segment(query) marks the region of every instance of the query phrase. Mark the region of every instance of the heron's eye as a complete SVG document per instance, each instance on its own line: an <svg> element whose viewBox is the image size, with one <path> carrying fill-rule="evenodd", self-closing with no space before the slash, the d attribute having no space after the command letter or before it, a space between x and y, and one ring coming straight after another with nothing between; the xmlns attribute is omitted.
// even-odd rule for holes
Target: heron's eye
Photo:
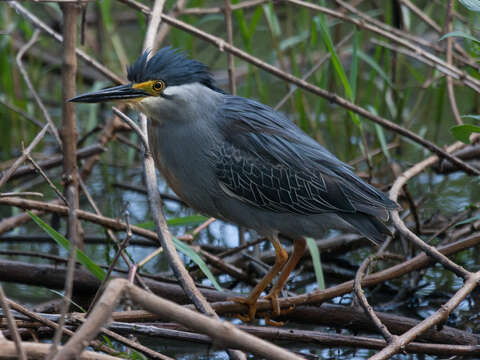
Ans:
<svg viewBox="0 0 480 360"><path fill-rule="evenodd" d="M165 85L165 83L163 81L159 80L160 81L155 81L152 85L152 89L157 92L158 92L164 89Z"/></svg>

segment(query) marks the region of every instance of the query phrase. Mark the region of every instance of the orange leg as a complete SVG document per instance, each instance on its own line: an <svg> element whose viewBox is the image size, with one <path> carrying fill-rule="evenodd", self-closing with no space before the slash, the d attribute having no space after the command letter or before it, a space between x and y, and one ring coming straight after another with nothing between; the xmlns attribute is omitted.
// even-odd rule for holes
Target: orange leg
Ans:
<svg viewBox="0 0 480 360"><path fill-rule="evenodd" d="M278 301L278 297L285 284L287 281L290 274L304 254L306 246L306 241L303 237L294 241L294 247L293 252L289 259L287 263L280 274L275 284L267 296L263 298L268 299L272 302L273 314L274 316L278 316L281 314L280 307Z"/></svg>
<svg viewBox="0 0 480 360"><path fill-rule="evenodd" d="M280 243L277 236L273 236L271 240L276 252L276 257L275 262L273 266L265 276L255 287L247 298L241 297L235 297L228 300L243 304L248 305L249 310L247 316L239 316L240 319L245 322L250 322L255 318L256 308L256 304L257 300L263 291L271 282L274 278L280 271L283 267L287 261L288 257L287 252L283 248Z"/></svg>

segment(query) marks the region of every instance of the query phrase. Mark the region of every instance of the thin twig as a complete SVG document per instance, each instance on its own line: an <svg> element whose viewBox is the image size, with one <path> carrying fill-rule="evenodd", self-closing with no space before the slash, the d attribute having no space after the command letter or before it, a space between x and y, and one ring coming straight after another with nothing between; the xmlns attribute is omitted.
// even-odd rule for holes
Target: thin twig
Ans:
<svg viewBox="0 0 480 360"><path fill-rule="evenodd" d="M47 123L42 129L35 137L28 147L24 150L22 154L3 175L0 179L0 189L4 185L15 172L20 165L24 162L27 156L33 149L43 138L46 132L51 125Z"/></svg>
<svg viewBox="0 0 480 360"><path fill-rule="evenodd" d="M216 221L216 218L212 217L211 217L204 222L198 226L192 231L192 235L195 236L210 225L211 224Z"/></svg>
<svg viewBox="0 0 480 360"><path fill-rule="evenodd" d="M35 192L9 192L5 193L0 193L0 197L15 197L28 196L32 196L43 197L44 195L43 193Z"/></svg>
<svg viewBox="0 0 480 360"><path fill-rule="evenodd" d="M354 291L361 305L365 312L369 317L375 325L385 339L388 345L393 339L393 336L385 325L381 321L375 313L373 309L367 300L362 288L361 284L366 273L371 263L377 261L381 259L391 258L390 254L384 253L371 255L363 261L361 265L357 271L354 282Z"/></svg>
<svg viewBox="0 0 480 360"><path fill-rule="evenodd" d="M24 349L22 345L22 340L18 332L18 329L16 325L16 322L10 310L9 304L5 294L3 288L0 283L0 303L2 307L5 317L6 315L9 331L10 329L11 336L14 340L18 358L22 360L27 360L27 356Z"/></svg>
<svg viewBox="0 0 480 360"><path fill-rule="evenodd" d="M451 76L447 75L446 79L447 85L447 91L449 100L454 118L457 124L461 125L463 122L460 116L458 109L453 86L453 80ZM446 32L449 33L453 30L453 12L454 0L448 0L446 19ZM447 45L446 50L446 57L448 65L452 65L453 43L453 37L449 36L446 40Z"/></svg>
<svg viewBox="0 0 480 360"><path fill-rule="evenodd" d="M233 41L232 18L232 6L230 0L224 0L224 14L225 24L227 36L227 40L229 44L233 45ZM228 64L229 88L230 94L235 95L236 93L236 89L235 66L235 61L233 54L229 53L227 54Z"/></svg>
<svg viewBox="0 0 480 360"><path fill-rule="evenodd" d="M149 151L148 140L146 136L141 130L139 126L133 120L118 109L116 107L112 107L112 111L130 126L133 131L138 135L145 149Z"/></svg>
<svg viewBox="0 0 480 360"><path fill-rule="evenodd" d="M26 158L32 165L41 176L45 179L48 184L61 199L63 200L64 204L68 206L68 204L67 200L57 187L53 183L46 174L41 168L34 160L26 151L24 148L23 153L25 154Z"/></svg>
<svg viewBox="0 0 480 360"><path fill-rule="evenodd" d="M150 15L149 22L146 33L144 39L143 46L143 50L151 50L152 54L156 49L154 48L155 44L155 37L159 29L159 26L162 19L160 15L163 11L165 0L155 0L153 6L152 11Z"/></svg>
<svg viewBox="0 0 480 360"><path fill-rule="evenodd" d="M85 147L77 151L77 160L83 159L98 154L105 152L106 150L104 147L96 144L89 146ZM42 169L47 170L51 169L58 166L62 164L63 160L63 155L55 155L50 157L47 159L38 161L37 163ZM11 175L10 179L17 179L24 176L34 174L36 170L29 165L25 165L17 168L17 170Z"/></svg>
<svg viewBox="0 0 480 360"><path fill-rule="evenodd" d="M49 114L38 94L34 88L29 76L22 63L22 58L26 51L37 41L39 33L39 29L35 29L34 33L30 39L19 51L17 55L16 60L17 64L27 86L32 94L44 117L46 121L50 126L49 129L54 136L61 149L62 143L58 131Z"/></svg>
<svg viewBox="0 0 480 360"><path fill-rule="evenodd" d="M158 48L170 31L171 27L167 24L165 23L161 23L157 34L155 38L155 47ZM173 10L168 13L168 15L175 17L179 15L180 13L185 7L187 3L187 0L177 0L176 4L174 5Z"/></svg>
<svg viewBox="0 0 480 360"><path fill-rule="evenodd" d="M9 103L2 98L0 98L0 104L1 104L8 108L9 110L14 112L33 123L34 124L39 127L45 126L41 123L35 118L26 113L21 109L14 105L10 103Z"/></svg>
<svg viewBox="0 0 480 360"><path fill-rule="evenodd" d="M63 37L51 28L37 17L16 1L9 1L8 4L13 8L28 21L36 27L53 38L59 43L63 43ZM79 49L75 49L77 55L82 59L89 65L97 70L108 79L115 83L120 84L125 80L118 76L100 63L88 55L83 51Z"/></svg>

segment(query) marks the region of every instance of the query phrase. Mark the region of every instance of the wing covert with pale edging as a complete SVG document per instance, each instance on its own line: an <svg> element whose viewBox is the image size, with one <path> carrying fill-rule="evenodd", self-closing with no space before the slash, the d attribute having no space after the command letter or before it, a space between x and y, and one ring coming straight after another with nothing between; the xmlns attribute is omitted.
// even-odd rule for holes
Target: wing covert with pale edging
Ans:
<svg viewBox="0 0 480 360"><path fill-rule="evenodd" d="M299 214L316 214L335 211L355 212L354 208L343 194L339 194L337 204L343 200L340 208L332 204L330 197L340 189L331 187L320 174L307 173L281 164L272 164L268 161L262 161L253 157L229 144L225 143L218 149L216 168L216 174L223 190L231 195L257 207L276 212L291 212Z"/></svg>
<svg viewBox="0 0 480 360"><path fill-rule="evenodd" d="M214 153L215 170L220 186L228 195L262 209L277 212L311 215L329 212L352 213L359 212L388 219L388 210L398 206L381 192L356 176L349 166L340 161L320 145L305 134L283 115L260 103L248 99L232 96L226 96L224 106L219 110L220 124L225 141L218 143Z"/></svg>

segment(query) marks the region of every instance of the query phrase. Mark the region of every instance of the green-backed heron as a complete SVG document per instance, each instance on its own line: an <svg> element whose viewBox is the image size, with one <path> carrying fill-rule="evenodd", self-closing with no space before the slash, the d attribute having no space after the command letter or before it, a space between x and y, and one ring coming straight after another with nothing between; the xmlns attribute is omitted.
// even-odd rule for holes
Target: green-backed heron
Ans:
<svg viewBox="0 0 480 360"><path fill-rule="evenodd" d="M76 96L70 101L91 103L115 100L126 101L148 116L149 122L149 141L158 168L171 188L196 211L255 230L271 239L276 252L275 264L247 298L232 299L250 306L245 320L252 320L255 315L257 299L276 275L280 273L277 281L267 296L272 302L274 315L279 315L278 297L289 275L306 250L304 236L319 237L329 228L353 229L378 244L390 233L384 222L389 219L389 210L398 207L386 195L356 176L352 169L304 133L282 114L259 102L229 94L217 87L207 67L198 61L187 58L183 53L166 46L150 58L148 52L143 53L128 70L128 84ZM278 239L279 232L294 241L294 250L289 260Z"/></svg>

